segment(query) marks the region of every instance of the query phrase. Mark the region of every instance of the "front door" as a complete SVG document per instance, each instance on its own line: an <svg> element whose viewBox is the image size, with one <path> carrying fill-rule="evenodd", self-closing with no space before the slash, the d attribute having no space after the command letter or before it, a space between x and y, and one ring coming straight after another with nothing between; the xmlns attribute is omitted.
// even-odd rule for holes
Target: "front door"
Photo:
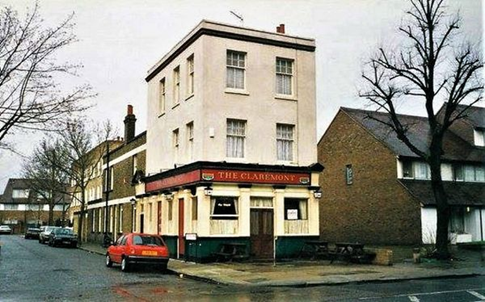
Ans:
<svg viewBox="0 0 485 302"><path fill-rule="evenodd" d="M179 229L178 236L179 241L178 239L179 244L178 249L179 253L179 257L180 259L185 252L185 248L184 227L184 199L179 199L179 209L178 214L179 212L178 223L178 231Z"/></svg>
<svg viewBox="0 0 485 302"><path fill-rule="evenodd" d="M273 220L273 209L251 209L250 214L251 234L250 232L251 248L251 255L255 258L264 259L273 258L274 254L274 243Z"/></svg>
<svg viewBox="0 0 485 302"><path fill-rule="evenodd" d="M157 224L158 228L157 229L157 234L159 234L160 235L162 231L162 205L161 201L158 201L157 209L158 213L157 220L158 218Z"/></svg>

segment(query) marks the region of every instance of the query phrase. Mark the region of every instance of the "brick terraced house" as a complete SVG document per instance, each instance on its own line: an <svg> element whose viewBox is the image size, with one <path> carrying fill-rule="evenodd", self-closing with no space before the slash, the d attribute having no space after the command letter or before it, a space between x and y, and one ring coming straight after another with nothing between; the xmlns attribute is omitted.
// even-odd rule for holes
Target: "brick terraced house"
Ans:
<svg viewBox="0 0 485 302"><path fill-rule="evenodd" d="M436 235L436 211L434 198L430 184L430 171L428 165L419 158L385 126L369 118L369 114L381 120L389 119L388 114L345 108L341 108L318 144L318 159L326 168L320 181L323 193L320 208L320 230L322 238L332 241L356 241L373 244L410 244L433 243ZM452 212L449 229L451 242L484 241L485 225L485 143L483 134L485 129L485 108L473 107L468 112L468 117L457 122L445 136L442 175ZM409 137L422 151L429 142L427 118L401 115L401 120L410 127Z"/></svg>
<svg viewBox="0 0 485 302"><path fill-rule="evenodd" d="M29 179L22 178L16 179L11 177L8 181L3 194L0 199L0 224L10 226L14 233L24 233L27 227L31 226L46 225L49 220L49 200L44 198L42 194L36 194L31 188L29 184ZM68 208L69 204L61 195L59 198L55 198L56 203L53 206L53 218L60 226L63 214Z"/></svg>
<svg viewBox="0 0 485 302"><path fill-rule="evenodd" d="M221 244L237 243L253 258L283 258L297 255L306 240L319 237L318 178L323 167L316 162L315 40L285 34L284 25L279 26L277 32L268 32L206 21L202 21L148 72L147 173L144 186L137 186L136 231L161 234L170 246L171 256L199 261L210 261L213 253L219 251Z"/></svg>

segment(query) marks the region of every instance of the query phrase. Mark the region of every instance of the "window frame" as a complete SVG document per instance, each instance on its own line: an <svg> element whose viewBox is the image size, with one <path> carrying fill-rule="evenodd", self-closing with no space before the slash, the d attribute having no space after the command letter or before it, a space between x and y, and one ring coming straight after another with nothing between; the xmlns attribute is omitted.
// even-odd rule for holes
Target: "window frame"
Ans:
<svg viewBox="0 0 485 302"><path fill-rule="evenodd" d="M309 207L309 200L306 198L284 198L284 220L287 221L305 221L309 220L309 215L308 211ZM288 210L297 210L297 219L288 219ZM300 207L302 202L306 203L305 204L305 212L301 211ZM289 203L297 203L297 205L291 204Z"/></svg>
<svg viewBox="0 0 485 302"><path fill-rule="evenodd" d="M180 65L173 69L173 105L175 106L179 104L180 102Z"/></svg>
<svg viewBox="0 0 485 302"><path fill-rule="evenodd" d="M236 119L227 119L226 122L226 157L229 158L236 158L234 159L241 158L245 158L246 141L247 135L246 136L247 130L247 122L246 120ZM230 153L229 142L229 138L241 138L242 140L242 145L241 156L237 156L233 156L235 152L237 154L239 150L232 150L231 155ZM231 132L230 134L229 130L233 131L236 127L233 125L230 129L229 126L230 123L241 123L243 126L243 134L235 133L237 132Z"/></svg>
<svg viewBox="0 0 485 302"><path fill-rule="evenodd" d="M186 127L187 147L188 157L191 161L192 160L194 155L193 153L194 147L193 149L194 141L194 122L192 121L188 123L187 122Z"/></svg>
<svg viewBox="0 0 485 302"><path fill-rule="evenodd" d="M294 95L294 59L285 58L281 57L276 57L275 64L275 91L276 95L284 96L288 97L289 95L290 97ZM284 91L279 91L278 80L279 75L280 77L289 76L290 78L289 93L285 93ZM289 62L289 68L291 71L291 73L286 72L282 71L282 67L279 68L278 62L285 62L287 65ZM288 69L288 65L284 66L284 67L287 72Z"/></svg>
<svg viewBox="0 0 485 302"><path fill-rule="evenodd" d="M189 97L195 93L195 66L194 53L187 58L187 93Z"/></svg>
<svg viewBox="0 0 485 302"><path fill-rule="evenodd" d="M165 110L166 104L166 79L164 76L159 82L159 100L158 107L159 105L158 111L160 115L164 114L166 109Z"/></svg>
<svg viewBox="0 0 485 302"><path fill-rule="evenodd" d="M212 196L210 200L211 201L210 210L210 219L213 220L238 220L240 211L239 210L239 197L233 196ZM234 209L235 214L214 214L216 207L217 200L221 200L218 202L232 202L233 204L232 206Z"/></svg>
<svg viewBox="0 0 485 302"><path fill-rule="evenodd" d="M290 124L278 123L276 125L276 155L277 161L288 162L290 162L294 161L295 154L295 125ZM283 143L285 142L289 142L290 146L291 146L289 150L290 150L289 158L279 158L280 154L278 144L279 146L279 142ZM280 132L279 129L281 127L289 127L290 130L291 128L291 138L279 137L279 133L281 134L286 129L280 129Z"/></svg>
<svg viewBox="0 0 485 302"><path fill-rule="evenodd" d="M242 91L246 90L246 83L247 53L242 51L231 50L227 49L226 52L226 88L232 90ZM242 71L242 87L238 87L234 75L233 84L231 87L229 80L229 70L238 70ZM236 58L237 64L234 64L234 55L236 55L239 57ZM243 56L242 57L243 67L239 64L241 60L239 56Z"/></svg>

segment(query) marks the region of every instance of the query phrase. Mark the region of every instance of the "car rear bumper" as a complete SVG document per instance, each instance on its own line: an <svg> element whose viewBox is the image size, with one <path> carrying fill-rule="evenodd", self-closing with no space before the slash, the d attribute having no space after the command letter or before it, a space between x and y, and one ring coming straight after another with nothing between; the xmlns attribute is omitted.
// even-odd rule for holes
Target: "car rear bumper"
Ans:
<svg viewBox="0 0 485 302"><path fill-rule="evenodd" d="M144 264L164 264L168 263L169 258L167 257L144 256L143 256L128 256L127 258L129 263Z"/></svg>
<svg viewBox="0 0 485 302"><path fill-rule="evenodd" d="M77 240L67 239L55 239L54 242L56 245L77 245L78 241Z"/></svg>

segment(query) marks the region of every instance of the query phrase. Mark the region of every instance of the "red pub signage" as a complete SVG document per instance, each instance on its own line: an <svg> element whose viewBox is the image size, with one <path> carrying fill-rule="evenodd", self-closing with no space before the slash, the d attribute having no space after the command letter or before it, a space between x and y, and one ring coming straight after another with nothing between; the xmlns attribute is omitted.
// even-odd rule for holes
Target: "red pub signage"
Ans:
<svg viewBox="0 0 485 302"><path fill-rule="evenodd" d="M310 173L287 173L275 172L253 171L227 170L202 169L202 180L218 182L231 182L254 183L277 184L291 184L298 185L310 183Z"/></svg>
<svg viewBox="0 0 485 302"><path fill-rule="evenodd" d="M146 192L151 192L166 189L173 187L196 183L200 181L220 182L243 183L275 184L286 185L310 185L310 173L291 173L275 172L255 171L211 169L198 169L189 172L156 180L146 183Z"/></svg>

